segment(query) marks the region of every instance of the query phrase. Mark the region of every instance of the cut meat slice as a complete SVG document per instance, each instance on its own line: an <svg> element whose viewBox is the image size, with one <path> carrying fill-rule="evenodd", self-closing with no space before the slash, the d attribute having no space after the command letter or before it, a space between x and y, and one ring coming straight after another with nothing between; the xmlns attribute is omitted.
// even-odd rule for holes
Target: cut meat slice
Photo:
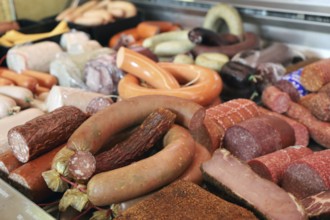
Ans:
<svg viewBox="0 0 330 220"><path fill-rule="evenodd" d="M306 219L306 215L303 208L297 202L295 198L274 183L259 176L246 164L235 157L228 151L225 149L217 149L214 153L211 159L203 163L201 167L204 179L208 182L217 187L221 191L225 191L238 200L256 212L262 218L278 220L289 219L291 220L296 219Z"/></svg>

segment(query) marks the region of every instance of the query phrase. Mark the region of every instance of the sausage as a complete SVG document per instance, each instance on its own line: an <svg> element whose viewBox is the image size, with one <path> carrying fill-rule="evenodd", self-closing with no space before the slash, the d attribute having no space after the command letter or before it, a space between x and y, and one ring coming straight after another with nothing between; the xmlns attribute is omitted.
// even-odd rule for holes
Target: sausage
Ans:
<svg viewBox="0 0 330 220"><path fill-rule="evenodd" d="M201 164L211 158L211 154L207 149L207 148L196 142L195 143L195 151L192 162L191 163L188 168L184 171L178 179L181 179L187 181L193 182L197 184L201 184L203 180L202 173L200 169Z"/></svg>
<svg viewBox="0 0 330 220"><path fill-rule="evenodd" d="M38 83L38 81L34 78L30 76L22 75L8 69L2 68L0 70L0 77L2 77L8 79L12 81L18 86L20 86L28 89L33 92L34 92Z"/></svg>
<svg viewBox="0 0 330 220"><path fill-rule="evenodd" d="M216 28L218 27L219 21L224 20L226 23L228 27L229 31L229 33L236 35L241 40L243 37L243 30L244 32L243 23L241 17L239 13L236 8L229 4L223 3L218 3L212 7L208 10L203 23L203 28L209 29L212 30L217 31Z"/></svg>
<svg viewBox="0 0 330 220"><path fill-rule="evenodd" d="M330 131L330 127L329 123L325 122L323 122L314 117L308 109L297 103L291 102L290 101L290 106L288 110L285 114L291 118L296 120L304 125L308 128L310 135L311 138L316 142L322 146L328 148L330 148L330 136L329 138Z"/></svg>
<svg viewBox="0 0 330 220"><path fill-rule="evenodd" d="M197 129L202 125L205 114L205 109L200 105L185 99L163 95L149 95L145 96L140 96L127 99L113 104L101 111L93 115L82 124L70 137L67 144L68 148L74 150L89 151L94 154L106 144L111 136L122 131L127 128L141 123L151 112L158 108L163 107L172 111L177 114L176 122L191 130Z"/></svg>
<svg viewBox="0 0 330 220"><path fill-rule="evenodd" d="M292 127L294 131L295 141L294 145L297 145L308 146L310 137L309 136L309 132L306 126L301 123L282 114L277 113L261 107L259 107L259 111L263 114L265 114L278 117L285 121Z"/></svg>
<svg viewBox="0 0 330 220"><path fill-rule="evenodd" d="M283 178L281 184L282 188L291 193L299 199L302 199L317 193L330 189L330 178L329 180L330 172L330 168L328 164L330 163L330 149L319 151L294 161L288 166L283 175Z"/></svg>
<svg viewBox="0 0 330 220"><path fill-rule="evenodd" d="M304 60L288 66L286 68L286 74L288 74L292 72L296 71L310 64L320 60L320 58L314 57L310 57L312 58L308 58Z"/></svg>
<svg viewBox="0 0 330 220"><path fill-rule="evenodd" d="M33 101L34 97L32 91L26 88L18 86L0 86L0 94L5 95L15 100L16 104L22 108L23 109L24 109L31 106L31 102Z"/></svg>
<svg viewBox="0 0 330 220"><path fill-rule="evenodd" d="M0 86L16 85L15 84L13 81L3 77L0 77Z"/></svg>
<svg viewBox="0 0 330 220"><path fill-rule="evenodd" d="M214 46L229 45L237 43L240 41L239 37L233 34L227 33L222 34L218 34L217 32L204 28L200 27L195 27L197 28L194 28L188 32L188 36L189 40L196 44L200 44L210 46Z"/></svg>
<svg viewBox="0 0 330 220"><path fill-rule="evenodd" d="M209 152L213 153L215 150L221 146L222 135L223 133L222 131L217 124L211 117L206 114L204 119L203 124L200 128L194 131L190 131L195 140L200 144L207 148Z"/></svg>
<svg viewBox="0 0 330 220"><path fill-rule="evenodd" d="M242 160L247 161L252 159L281 149L293 145L295 141L294 138L294 132L292 128L287 122L281 119L274 116L262 115L241 122L228 128L225 133L224 140L224 147L235 156Z"/></svg>
<svg viewBox="0 0 330 220"><path fill-rule="evenodd" d="M24 164L20 162L19 162L14 155L11 150L8 150L0 154L0 176L4 178L7 178L10 172L22 165Z"/></svg>
<svg viewBox="0 0 330 220"><path fill-rule="evenodd" d="M302 97L309 93L308 92L304 86L303 86L301 82L301 78L302 70L304 69L299 69L283 76L281 79L281 80L285 80L291 83L295 88L298 92L300 97Z"/></svg>
<svg viewBox="0 0 330 220"><path fill-rule="evenodd" d="M280 79L282 80L279 80L273 84L274 86L283 92L287 93L292 101L297 102L299 101L300 97L300 95L298 91L294 86L294 85L287 80L286 80Z"/></svg>
<svg viewBox="0 0 330 220"><path fill-rule="evenodd" d="M45 87L50 89L50 88L58 83L57 78L54 76L48 73L41 72L29 70L26 70L21 73L21 74L35 78L37 81L39 86Z"/></svg>
<svg viewBox="0 0 330 220"><path fill-rule="evenodd" d="M301 78L301 83L305 89L306 88L308 91L313 92L318 91L322 86L329 82L330 82L330 59L321 59L320 61L312 62L314 63L308 65L302 69Z"/></svg>
<svg viewBox="0 0 330 220"><path fill-rule="evenodd" d="M165 134L173 124L176 117L176 114L164 108L159 108L149 114L143 121L139 127L132 132L127 138L109 149L97 154L94 159L93 155L89 152L78 151L70 158L68 168L74 178L80 180L87 180L94 174L95 174L122 167L140 159L157 144L158 141L162 139Z"/></svg>
<svg viewBox="0 0 330 220"><path fill-rule="evenodd" d="M92 99L91 99L86 108L86 113L89 115L95 114L97 112L114 103L114 101L109 97L96 97Z"/></svg>
<svg viewBox="0 0 330 220"><path fill-rule="evenodd" d="M236 44L224 46L211 46L197 45L193 48L192 53L196 56L202 53L209 52L214 52L226 54L227 56L231 58L236 54L242 51L246 50L255 49L259 47L260 40L258 36L255 34L251 32L247 32L243 34L244 38L243 41Z"/></svg>
<svg viewBox="0 0 330 220"><path fill-rule="evenodd" d="M287 111L289 108L290 104L290 100L291 100L288 94L278 89L274 86L270 85L271 86L268 86L263 90L261 99L263 104L268 108L275 112L279 113L283 113Z"/></svg>
<svg viewBox="0 0 330 220"><path fill-rule="evenodd" d="M96 175L91 178L87 185L87 194L89 199L94 205L99 206L108 205L120 202L143 195L159 188L173 181L184 172L191 162L193 158L195 148L193 139L187 130L179 126L173 126L168 132L163 139L164 149L152 156L127 166L110 171L101 173Z"/></svg>
<svg viewBox="0 0 330 220"><path fill-rule="evenodd" d="M141 38L147 38L155 35L162 32L172 31L177 29L178 31L180 28L178 25L168 21L143 21L138 24L136 28L138 33Z"/></svg>
<svg viewBox="0 0 330 220"><path fill-rule="evenodd" d="M19 167L10 173L8 177L14 184L18 190L19 190L34 202L39 202L43 201L53 195L52 191L48 188L41 174L45 171L50 169L52 159L55 155L64 145L58 146L51 151L46 153L39 157Z"/></svg>
<svg viewBox="0 0 330 220"><path fill-rule="evenodd" d="M223 145L223 140L226 130L230 127L238 123L243 121L261 115L257 106L253 101L246 99L233 99L235 100L228 101L207 109L205 118L208 117L217 124L218 128L220 147Z"/></svg>
<svg viewBox="0 0 330 220"><path fill-rule="evenodd" d="M179 88L179 85L175 78L165 70L158 65L153 61L142 55L132 50L122 47L121 47L117 53L117 60L116 58L117 67L121 69L142 79L155 88L164 89L169 90L167 89Z"/></svg>
<svg viewBox="0 0 330 220"><path fill-rule="evenodd" d="M243 89L241 88L253 87L253 81L252 83L251 78L255 75L257 70L256 69L244 64L240 63L236 61L230 61L226 63L225 63L221 69L220 71L220 75L226 85L236 88Z"/></svg>
<svg viewBox="0 0 330 220"><path fill-rule="evenodd" d="M319 92L315 93L311 93L303 97L299 103L311 111L312 114L318 119L322 121L330 122L330 108L329 110L330 104L330 96L323 92Z"/></svg>
<svg viewBox="0 0 330 220"><path fill-rule="evenodd" d="M128 74L121 79L118 85L118 91L119 95L123 98L127 98L144 95L163 95L174 96L184 98L195 102L199 104L204 106L210 104L221 93L222 87L222 81L219 75L213 70L203 67L195 65L184 64L164 63L158 63L159 66L173 75L179 82L181 81L188 82L187 85L176 89L157 89L144 87L139 84L139 79L130 74ZM162 80L158 78L155 78L154 81L162 82ZM191 84L190 86L189 81Z"/></svg>
<svg viewBox="0 0 330 220"><path fill-rule="evenodd" d="M1 153L11 149L10 148L8 144L8 139L7 135L9 130L14 127L23 124L28 121L33 119L34 118L44 114L44 112L38 109L34 108L28 108L30 109L23 110L19 112L14 115L9 116L0 120L0 153Z"/></svg>
<svg viewBox="0 0 330 220"><path fill-rule="evenodd" d="M198 55L195 60L195 64L197 65L206 67L214 70L218 72L220 72L224 64L225 65L229 60L229 59L226 55L218 53L204 53L199 55Z"/></svg>
<svg viewBox="0 0 330 220"><path fill-rule="evenodd" d="M108 44L110 48L117 48L119 49L118 45L120 42L121 38L126 37L132 38L132 41L135 42L140 38L136 28L132 28L119 32L111 37Z"/></svg>
<svg viewBox="0 0 330 220"><path fill-rule="evenodd" d="M247 162L254 172L255 172L260 176L273 182L279 184L282 179L283 174L286 169L290 163L297 159L301 158L314 152L310 149L303 146L292 146L284 149L278 150L272 153L267 154L253 159Z"/></svg>
<svg viewBox="0 0 330 220"><path fill-rule="evenodd" d="M88 116L77 108L72 106L64 106L49 113L43 115L29 121L22 125L11 128L8 132L8 142L16 158L21 162L25 163L54 148L66 142L73 132L86 120Z"/></svg>

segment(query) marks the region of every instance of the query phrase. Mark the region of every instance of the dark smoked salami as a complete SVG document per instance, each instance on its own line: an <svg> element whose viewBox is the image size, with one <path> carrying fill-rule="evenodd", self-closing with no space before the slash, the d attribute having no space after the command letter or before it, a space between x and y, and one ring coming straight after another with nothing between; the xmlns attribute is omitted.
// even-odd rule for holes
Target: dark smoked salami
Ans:
<svg viewBox="0 0 330 220"><path fill-rule="evenodd" d="M299 159L292 162L284 172L282 181L281 186L287 191L291 193L299 199L302 199L317 193L330 189L330 149L319 151Z"/></svg>
<svg viewBox="0 0 330 220"><path fill-rule="evenodd" d="M294 132L292 128L288 123L281 119L274 116L264 115L252 118L237 124L227 129L224 139L224 147L230 151L234 155L240 159L247 161L252 159L275 151L293 145L295 141L294 138Z"/></svg>
<svg viewBox="0 0 330 220"><path fill-rule="evenodd" d="M54 148L66 142L71 135L88 117L84 112L73 106L63 106L51 112L38 117L29 121L22 125L17 126L8 131L8 142L15 156L20 162L25 163Z"/></svg>
<svg viewBox="0 0 330 220"><path fill-rule="evenodd" d="M248 161L248 165L260 176L273 182L277 184L281 181L282 177L284 171L291 162L297 159L313 153L312 149L302 146L292 146L287 148L279 150L269 154L258 157Z"/></svg>

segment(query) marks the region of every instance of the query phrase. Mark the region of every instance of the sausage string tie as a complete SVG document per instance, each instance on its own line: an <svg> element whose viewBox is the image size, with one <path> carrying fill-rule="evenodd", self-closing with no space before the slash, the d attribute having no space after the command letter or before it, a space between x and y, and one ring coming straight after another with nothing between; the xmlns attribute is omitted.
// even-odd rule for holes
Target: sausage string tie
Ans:
<svg viewBox="0 0 330 220"><path fill-rule="evenodd" d="M84 193L85 193L87 192L86 187L82 187L81 184L77 184L77 183L71 181L62 175L60 175L60 178L65 182L69 184L74 188L76 188L80 191Z"/></svg>

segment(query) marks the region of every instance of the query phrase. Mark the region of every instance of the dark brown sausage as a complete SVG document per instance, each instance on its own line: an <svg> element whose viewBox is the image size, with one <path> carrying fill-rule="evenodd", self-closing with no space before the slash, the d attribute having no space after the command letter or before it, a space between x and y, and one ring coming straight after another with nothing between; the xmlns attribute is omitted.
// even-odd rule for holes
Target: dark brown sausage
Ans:
<svg viewBox="0 0 330 220"><path fill-rule="evenodd" d="M288 123L281 119L274 116L264 115L252 118L239 123L227 129L224 139L224 147L230 151L234 155L240 159L246 161L275 151L294 144L294 131Z"/></svg>
<svg viewBox="0 0 330 220"><path fill-rule="evenodd" d="M208 52L213 52L226 54L227 56L232 57L239 52L246 50L253 49L255 49L259 47L260 41L259 37L255 34L251 32L248 32L244 34L244 40L241 42L236 44L225 46L212 46L196 45L193 50L193 54L196 56L203 53Z"/></svg>
<svg viewBox="0 0 330 220"><path fill-rule="evenodd" d="M287 80L285 80L281 79L274 83L274 86L283 92L287 93L290 97L292 101L297 102L299 101L300 97L298 90L293 86L294 85Z"/></svg>
<svg viewBox="0 0 330 220"><path fill-rule="evenodd" d="M330 149L321 151L315 152L300 159L296 160L290 164L283 174L281 185L285 190L291 193L299 199L302 199L325 190L330 190L330 184Z"/></svg>
<svg viewBox="0 0 330 220"><path fill-rule="evenodd" d="M38 117L29 121L22 125L17 126L9 130L8 135L8 140L9 144L12 149L15 156L20 162L25 163L54 148L66 142L71 135L88 117L84 112L73 106L63 106L51 112Z"/></svg>
<svg viewBox="0 0 330 220"><path fill-rule="evenodd" d="M248 161L249 166L260 176L273 182L277 184L281 181L283 174L285 170L292 161L313 153L312 149L302 146L293 146L289 147L258 157Z"/></svg>

